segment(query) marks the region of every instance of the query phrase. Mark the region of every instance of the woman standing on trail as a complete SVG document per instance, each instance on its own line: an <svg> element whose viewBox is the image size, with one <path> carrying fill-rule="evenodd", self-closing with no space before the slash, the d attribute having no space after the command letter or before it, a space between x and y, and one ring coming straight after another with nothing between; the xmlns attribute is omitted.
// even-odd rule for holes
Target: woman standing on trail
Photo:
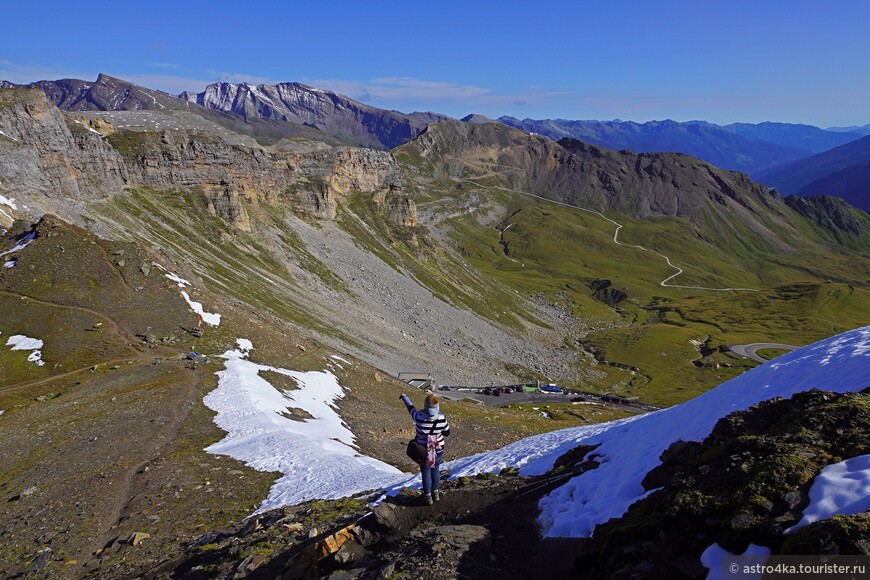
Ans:
<svg viewBox="0 0 870 580"><path fill-rule="evenodd" d="M405 394L400 395L415 423L416 433L415 441L423 457L420 463L424 497L424 502L429 505L440 500L440 466L444 450L444 437L449 436L450 430L446 417L440 411L439 400L431 391L427 391L427 395L424 405L424 411L417 410Z"/></svg>

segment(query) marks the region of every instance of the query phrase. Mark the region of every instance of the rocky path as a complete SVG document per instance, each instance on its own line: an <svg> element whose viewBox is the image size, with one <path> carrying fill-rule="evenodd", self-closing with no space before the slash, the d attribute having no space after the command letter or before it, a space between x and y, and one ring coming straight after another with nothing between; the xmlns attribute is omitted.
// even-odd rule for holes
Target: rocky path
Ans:
<svg viewBox="0 0 870 580"><path fill-rule="evenodd" d="M267 512L221 532L208 534L187 548L186 555L149 571L149 577L190 579L210 577L288 578L315 577L375 579L402 577L439 580L453 578L508 580L544 577L556 579L577 577L573 565L578 540L554 540L541 538L536 522L539 498L560 483L549 484L544 480L507 475L501 476L483 475L444 483L440 501L430 506L423 505L418 492L405 490L396 497L389 498L370 511L363 508L354 514L346 511L341 518L320 519L334 502L314 502ZM272 553L249 557L240 563L231 552L249 553L251 546L272 546L278 548Z"/></svg>

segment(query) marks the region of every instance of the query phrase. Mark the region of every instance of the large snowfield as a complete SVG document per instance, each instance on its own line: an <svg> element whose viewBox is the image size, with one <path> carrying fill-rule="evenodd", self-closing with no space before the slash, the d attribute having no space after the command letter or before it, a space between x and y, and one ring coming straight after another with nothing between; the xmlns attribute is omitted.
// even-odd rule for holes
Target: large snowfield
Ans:
<svg viewBox="0 0 870 580"><path fill-rule="evenodd" d="M644 476L660 463L659 457L675 440L700 441L706 437L720 418L773 397L785 397L814 388L837 392L861 391L870 385L870 327L864 327L809 345L753 369L686 403L653 413L597 425L566 429L524 439L500 449L452 461L443 466L453 478L485 472L497 473L507 467L520 467L520 475L540 475L549 470L560 455L579 445L595 445L601 467L574 478L542 499L540 521L546 537L589 537L597 525L624 514L628 507L647 493L640 484ZM338 416L334 404L344 393L335 376L328 371L301 373L257 364L245 359L252 345L242 340L238 350L225 352L226 369L219 372L219 387L205 398L205 404L218 412L215 422L230 434L207 451L231 455L258 469L282 472L260 510L312 499L351 496L367 490L386 489L388 494L397 493L403 486L420 487L419 475L409 476L378 460L360 455L354 448L354 437ZM834 506L810 510L821 518L842 512L850 496L867 492L870 475L870 462L860 458L841 466L832 466L823 475L812 504ZM271 386L259 373L271 371L295 378L301 388L283 393ZM299 422L281 415L289 407L302 408L315 418Z"/></svg>
<svg viewBox="0 0 870 580"><path fill-rule="evenodd" d="M361 492L379 489L408 477L394 467L356 452L354 435L341 420L334 406L337 399L343 397L343 391L334 375L329 372L298 372L258 364L246 359L253 346L250 340L238 339L238 349L225 352L226 369L218 372L220 386L204 398L205 405L218 413L214 422L229 433L226 438L207 448L208 452L230 455L261 471L278 471L285 474L274 483L260 510L295 504L316 498L329 499L351 496ZM268 371L294 378L300 388L284 392L275 389L259 374ZM302 409L314 418L303 421L289 418L283 415L289 408Z"/></svg>

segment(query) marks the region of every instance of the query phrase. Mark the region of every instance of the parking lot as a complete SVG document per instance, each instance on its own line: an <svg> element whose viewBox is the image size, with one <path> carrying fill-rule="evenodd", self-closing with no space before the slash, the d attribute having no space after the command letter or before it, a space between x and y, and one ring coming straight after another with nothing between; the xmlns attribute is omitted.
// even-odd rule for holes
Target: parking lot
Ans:
<svg viewBox="0 0 870 580"><path fill-rule="evenodd" d="M449 400L471 399L492 407L500 407L510 404L536 404L540 403L555 404L594 404L638 414L657 409L648 405L609 400L592 394L563 391L559 393L535 392L517 392L513 390L506 392L501 392L497 395L492 394L492 390L498 387L490 388L490 394L485 394L483 389L450 388L446 391L443 387L436 392L439 397Z"/></svg>

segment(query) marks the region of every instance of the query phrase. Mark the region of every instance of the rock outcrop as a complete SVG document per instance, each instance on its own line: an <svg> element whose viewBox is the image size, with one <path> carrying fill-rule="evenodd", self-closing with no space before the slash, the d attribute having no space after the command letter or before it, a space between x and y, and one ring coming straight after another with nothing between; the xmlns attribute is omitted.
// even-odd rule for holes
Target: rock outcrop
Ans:
<svg viewBox="0 0 870 580"><path fill-rule="evenodd" d="M793 195L785 198L786 204L793 209L824 229L834 233L839 240L844 236L859 236L866 230L870 217L867 213L856 209L848 204L840 198L827 196L805 197Z"/></svg>
<svg viewBox="0 0 870 580"><path fill-rule="evenodd" d="M9 184L15 184L14 195L33 208L34 213L50 210L73 219L77 217L50 202L57 195L83 203L117 194L127 187L143 186L161 189L199 189L203 194L209 211L244 231L252 231L245 203L291 204L296 209L324 219L334 219L339 205L353 192L371 193L400 225L416 224L416 211L412 201L401 195L402 176L393 155L387 152L348 147L268 148L232 145L213 134L183 130L135 131L116 129L104 121L69 118L49 102L41 91L33 89L8 89L0 92L0 180L0 192L13 189ZM20 191L21 184L26 184L26 191Z"/></svg>
<svg viewBox="0 0 870 580"><path fill-rule="evenodd" d="M867 513L823 519L786 534L783 532L801 520L802 512L809 503L809 491L817 475L825 466L869 453L868 405L869 392L838 394L814 390L794 395L791 399L775 398L722 418L703 443L678 441L662 454L662 464L647 475L643 482L645 490L658 490L631 506L625 515L599 526L581 551L576 563L578 572L595 577L620 578L653 577L704 577L708 571L699 564L702 552L715 543L732 553L743 553L750 543L770 548L773 555L823 554L868 555L867 536L870 524Z"/></svg>
<svg viewBox="0 0 870 580"><path fill-rule="evenodd" d="M104 141L99 133L80 121L67 119L61 111L49 103L42 91L31 89L5 89L0 92L0 175L5 188L16 187L16 197L26 199L31 192L49 199L60 196L76 201L105 197L113 191L119 191L131 178L123 157Z"/></svg>
<svg viewBox="0 0 870 580"><path fill-rule="evenodd" d="M200 93L183 93L180 98L215 110L235 113L247 119L266 120L304 124L353 144L389 149L406 142L418 135L429 123L445 119L447 116L430 113L416 113L406 114L372 107L336 93L296 83L282 83L275 85L259 85L224 83L213 83Z"/></svg>

